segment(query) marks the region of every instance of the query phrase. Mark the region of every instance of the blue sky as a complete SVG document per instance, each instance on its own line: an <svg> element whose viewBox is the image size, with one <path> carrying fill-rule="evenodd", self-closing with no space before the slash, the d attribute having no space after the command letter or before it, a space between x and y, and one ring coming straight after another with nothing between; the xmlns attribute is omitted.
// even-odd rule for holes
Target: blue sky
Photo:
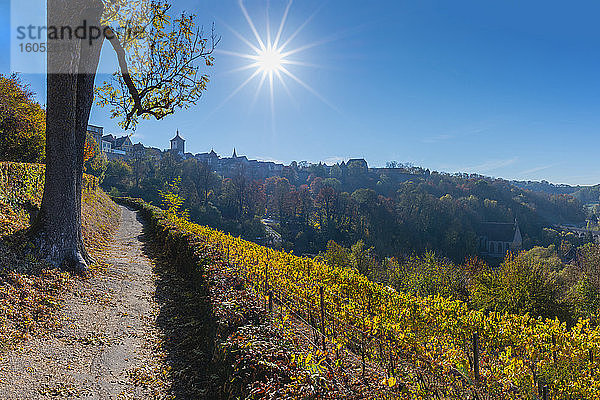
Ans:
<svg viewBox="0 0 600 400"><path fill-rule="evenodd" d="M319 43L289 58L316 66L289 65L288 70L314 90L318 96L290 78L284 78L292 97L275 79L273 117L267 84L256 94L260 79L254 80L223 104L233 91L250 76L253 70L227 72L250 62L225 52L251 53L251 49L225 26L229 26L254 43L255 39L236 0L173 0L174 10L194 12L207 27L213 20L222 39L207 92L196 106L161 121L143 121L132 139L164 149L177 128L186 139L189 152L215 151L229 156L233 148L249 157L284 161L300 160L333 162L351 157L365 157L371 166L381 166L390 160L409 162L434 170L472 172L512 179L545 179L556 183L600 184L598 128L600 124L600 31L596 28L600 5L595 2L507 1L329 1L295 0L281 37L287 38L312 15L314 16L289 44L288 50L314 43ZM244 3L261 36L266 36L266 13L268 8L273 31L279 24L288 0L249 0ZM0 54L9 54L10 6L6 0L1 0ZM104 126L107 132L121 133L116 121L110 120L108 110L94 106L90 122ZM45 103L44 75L27 74L23 76ZM114 56L106 46L103 52L103 66L115 64ZM1 56L0 73L10 72L9 57Z"/></svg>

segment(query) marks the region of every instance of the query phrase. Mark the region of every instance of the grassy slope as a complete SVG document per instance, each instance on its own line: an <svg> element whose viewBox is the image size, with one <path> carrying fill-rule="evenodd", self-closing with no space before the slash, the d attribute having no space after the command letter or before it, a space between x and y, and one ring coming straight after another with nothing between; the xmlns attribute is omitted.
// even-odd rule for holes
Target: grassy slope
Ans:
<svg viewBox="0 0 600 400"><path fill-rule="evenodd" d="M73 277L56 269L50 269L47 265L28 254L31 245L24 239L23 232L29 225L31 217L39 207L43 191L43 165L11 163L0 163L0 351L12 346L35 332L53 328L57 324L56 313L60 306L61 294L71 286ZM93 257L99 255L102 248L118 224L118 209L106 194L96 187L93 177L85 177L85 192L82 199L82 211L84 240Z"/></svg>

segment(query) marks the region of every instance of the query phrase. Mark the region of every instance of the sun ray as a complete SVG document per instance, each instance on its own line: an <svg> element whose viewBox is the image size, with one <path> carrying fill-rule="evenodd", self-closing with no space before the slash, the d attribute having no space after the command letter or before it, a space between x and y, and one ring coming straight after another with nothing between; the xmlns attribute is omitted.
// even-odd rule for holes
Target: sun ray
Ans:
<svg viewBox="0 0 600 400"><path fill-rule="evenodd" d="M259 44L261 49L265 52L266 48L265 45L258 32L243 3L243 0L239 0L239 4L245 17Z"/></svg>
<svg viewBox="0 0 600 400"><path fill-rule="evenodd" d="M269 15L270 1L267 1L266 14L266 25L267 37L266 41L267 45L267 49L272 49L271 44L272 44L271 40L271 36L270 21Z"/></svg>
<svg viewBox="0 0 600 400"><path fill-rule="evenodd" d="M253 97L252 101L250 105L250 109L252 109L256 103L261 90L264 83L266 79L266 75L268 75L264 72L263 72L258 86Z"/></svg>
<svg viewBox="0 0 600 400"><path fill-rule="evenodd" d="M296 108L300 108L296 100L293 96L287 84L283 78L280 70L276 70L275 73L284 89Z"/></svg>
<svg viewBox="0 0 600 400"><path fill-rule="evenodd" d="M237 31L222 20L219 20L220 24L221 23L237 37L250 47L253 50L258 54L261 50L253 44L247 39Z"/></svg>
<svg viewBox="0 0 600 400"><path fill-rule="evenodd" d="M328 38L307 44L288 51L281 54L284 58L289 56L314 47L334 41L338 39L337 36L331 36Z"/></svg>
<svg viewBox="0 0 600 400"><path fill-rule="evenodd" d="M332 42L338 40L348 34L358 31L362 28L362 24L353 28L348 29L340 31L325 38L296 48L292 50L285 52L282 51L282 56L286 57L293 54L321 45ZM284 44L279 48L283 51ZM290 41L288 38L288 42Z"/></svg>
<svg viewBox="0 0 600 400"><path fill-rule="evenodd" d="M300 61L292 60L285 60L285 59L281 61L281 64L286 65L292 65L309 67L318 68L325 68L325 66L318 64L304 62Z"/></svg>
<svg viewBox="0 0 600 400"><path fill-rule="evenodd" d="M273 48L278 48L279 41L281 37L282 32L290 9L292 4L292 0L290 0L287 5L285 10L275 39L273 43Z"/></svg>
<svg viewBox="0 0 600 400"><path fill-rule="evenodd" d="M274 95L273 75L273 71L270 71L269 74L270 94L271 117L272 130L275 131L275 116Z"/></svg>
<svg viewBox="0 0 600 400"><path fill-rule="evenodd" d="M215 49L215 53L229 55L240 57L248 59L255 60L257 59L257 56L255 55L246 54L237 52L219 49Z"/></svg>
<svg viewBox="0 0 600 400"><path fill-rule="evenodd" d="M258 69L253 72L249 78L248 78L241 84L218 106L216 108L213 112L217 111L219 109L224 105L240 91L255 77L261 72Z"/></svg>
<svg viewBox="0 0 600 400"><path fill-rule="evenodd" d="M283 50L301 31L305 28L318 13L322 7L324 5L321 5L316 11L307 18L305 22L300 25L287 39L279 48L279 49Z"/></svg>
<svg viewBox="0 0 600 400"><path fill-rule="evenodd" d="M274 72L278 78L284 89L288 95L292 100L295 100L288 86L282 76L280 70L278 70Z"/></svg>
<svg viewBox="0 0 600 400"><path fill-rule="evenodd" d="M310 86L297 77L292 73L284 67L283 68L282 66L281 71L295 81L302 86L307 90L314 95L320 100L334 110L338 112L340 112L340 110Z"/></svg>

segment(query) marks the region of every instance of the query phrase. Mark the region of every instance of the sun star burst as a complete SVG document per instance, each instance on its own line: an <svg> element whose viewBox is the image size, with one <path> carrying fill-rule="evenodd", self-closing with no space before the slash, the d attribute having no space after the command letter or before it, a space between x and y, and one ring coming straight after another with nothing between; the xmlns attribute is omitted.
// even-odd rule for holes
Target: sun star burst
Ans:
<svg viewBox="0 0 600 400"><path fill-rule="evenodd" d="M291 99L295 102L291 92L285 81L286 77L298 84L332 108L337 109L315 90L292 72L287 66L317 67L316 65L290 59L289 56L294 55L323 43L323 41L303 45L292 49L288 49L289 45L315 16L316 12L307 18L293 33L283 40L282 35L293 0L288 1L276 34L272 39L268 10L267 6L266 31L266 37L262 37L259 33L242 0L239 0L239 6L254 36L255 43L228 25L224 24L230 31L250 48L252 52L249 54L223 50L218 51L223 54L240 57L251 62L228 72L236 72L248 70L253 70L248 78L241 83L223 102L221 106L228 101L256 78L259 82L252 104L255 102L266 81L268 81L272 124L274 130L274 116L275 112L274 85L278 81Z"/></svg>

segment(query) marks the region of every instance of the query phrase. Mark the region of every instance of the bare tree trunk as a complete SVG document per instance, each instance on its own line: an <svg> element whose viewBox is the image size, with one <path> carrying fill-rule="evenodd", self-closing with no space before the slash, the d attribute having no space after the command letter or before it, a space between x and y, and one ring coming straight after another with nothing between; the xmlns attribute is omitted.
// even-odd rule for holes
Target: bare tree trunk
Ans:
<svg viewBox="0 0 600 400"><path fill-rule="evenodd" d="M32 231L39 243L40 251L51 263L83 272L87 271L87 264L91 261L83 245L81 226L81 202L84 146L88 120L93 100L93 86L102 43L101 38L90 43L87 37L82 40L74 37L70 40L48 40L47 69L46 159L45 184L41 209ZM100 0L47 0L47 26L69 26L73 29L83 25L100 27L103 6Z"/></svg>

